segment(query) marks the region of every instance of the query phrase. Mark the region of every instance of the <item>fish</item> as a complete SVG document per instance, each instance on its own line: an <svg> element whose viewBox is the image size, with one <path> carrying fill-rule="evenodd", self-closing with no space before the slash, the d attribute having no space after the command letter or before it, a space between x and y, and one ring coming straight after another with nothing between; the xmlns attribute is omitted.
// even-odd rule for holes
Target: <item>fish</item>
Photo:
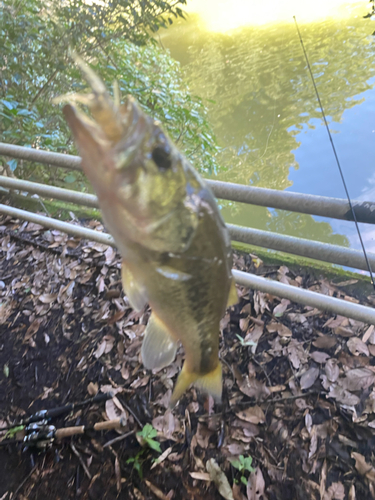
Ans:
<svg viewBox="0 0 375 500"><path fill-rule="evenodd" d="M145 332L141 350L142 363L146 369L162 369L174 361L179 343L184 347L185 359L170 400L170 407L174 406L192 383L205 393L212 395L215 401L220 401L222 393L222 369L219 356L220 322L228 306L237 303L237 294L232 273L232 254L230 237L213 194L204 181L174 144L157 120L148 115L131 95L121 105L118 88L114 86L114 100L97 74L76 54L75 60L91 90L91 94L72 94L65 97L64 116L72 132L82 160L82 167L97 195L105 226L113 237L122 258L121 274L124 291L132 308L140 312L148 303L152 310ZM75 103L87 106L91 114L91 119Z"/></svg>

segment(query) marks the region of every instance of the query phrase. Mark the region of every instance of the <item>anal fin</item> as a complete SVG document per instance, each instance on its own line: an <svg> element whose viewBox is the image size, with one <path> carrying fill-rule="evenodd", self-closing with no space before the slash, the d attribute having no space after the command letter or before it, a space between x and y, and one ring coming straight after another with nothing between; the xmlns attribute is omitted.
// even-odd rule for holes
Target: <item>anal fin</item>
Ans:
<svg viewBox="0 0 375 500"><path fill-rule="evenodd" d="M148 301L146 290L137 283L133 275L126 265L124 261L122 263L121 272L123 287L126 294L133 309L137 311L137 312L141 311Z"/></svg>
<svg viewBox="0 0 375 500"><path fill-rule="evenodd" d="M177 344L171 336L166 327L156 315L152 312L146 329L141 351L142 360L144 365L147 369L160 369L170 364L174 360L177 349Z"/></svg>

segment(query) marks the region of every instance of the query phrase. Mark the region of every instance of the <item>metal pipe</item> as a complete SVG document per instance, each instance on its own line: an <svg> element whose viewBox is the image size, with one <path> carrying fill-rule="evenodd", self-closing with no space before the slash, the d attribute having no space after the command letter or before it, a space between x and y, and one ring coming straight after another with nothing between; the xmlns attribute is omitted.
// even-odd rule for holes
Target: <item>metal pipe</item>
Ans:
<svg viewBox="0 0 375 500"><path fill-rule="evenodd" d="M343 247L290 236L282 235L276 233L228 224L227 226L229 230L232 240L248 244L288 253L331 263L364 270L368 269L363 255L360 251ZM37 194L46 197L52 197L64 201L88 206L94 208L99 208L97 197L93 195L36 183L0 176L0 186L11 189L15 189ZM375 268L375 255L371 253L368 255L372 268Z"/></svg>
<svg viewBox="0 0 375 500"><path fill-rule="evenodd" d="M43 163L73 170L82 170L81 165L81 159L79 156L75 156L64 154L51 152L4 143L0 143L0 155L3 155L24 160Z"/></svg>
<svg viewBox="0 0 375 500"><path fill-rule="evenodd" d="M352 221L353 217L347 200L306 194L255 187L206 179L206 183L210 186L216 197L228 200L262 206L319 216ZM81 170L81 160L79 156L75 156L49 152L4 143L0 143L0 154L30 161L35 161L73 170ZM367 201L362 202L353 199L352 203L358 222L375 224L375 203Z"/></svg>
<svg viewBox="0 0 375 500"><path fill-rule="evenodd" d="M358 320L368 324L375 324L375 309L350 302L296 287L237 270L233 270L233 275L237 284L247 287L252 288L280 297L286 298L292 301L313 307L318 309Z"/></svg>
<svg viewBox="0 0 375 500"><path fill-rule="evenodd" d="M357 250L330 244L299 238L251 228L227 224L230 234L232 240L248 244L302 256L304 257L363 270L368 270L366 262L363 253ZM371 253L367 253L371 267L375 269L375 254Z"/></svg>
<svg viewBox="0 0 375 500"><path fill-rule="evenodd" d="M97 198L95 195L80 192L33 182L16 179L0 175L0 186L6 188L13 190L25 191L29 193L36 194L46 198L52 198L67 202L74 203L80 205L88 206L92 208L98 208L99 206Z"/></svg>
<svg viewBox="0 0 375 500"><path fill-rule="evenodd" d="M83 238L99 242L99 243L115 247L115 243L113 237L107 233L103 233L62 221L30 212L5 205L0 204L0 212L13 217L21 219L64 232L80 238Z"/></svg>
<svg viewBox="0 0 375 500"><path fill-rule="evenodd" d="M212 180L206 180L216 197L222 199L285 210L318 216L327 217L344 220L353 221L353 215L347 200L343 199L312 195L287 191L261 188L232 183ZM375 224L375 202L353 200L352 203L358 222Z"/></svg>
<svg viewBox="0 0 375 500"><path fill-rule="evenodd" d="M371 308L338 299L288 285L236 270L232 270L235 280L239 285L257 289L263 292L268 293L316 308L368 323L375 324L375 310ZM110 235L71 224L4 205L0 205L0 212L15 218L26 220L68 233L78 237L84 238L115 247L114 239Z"/></svg>

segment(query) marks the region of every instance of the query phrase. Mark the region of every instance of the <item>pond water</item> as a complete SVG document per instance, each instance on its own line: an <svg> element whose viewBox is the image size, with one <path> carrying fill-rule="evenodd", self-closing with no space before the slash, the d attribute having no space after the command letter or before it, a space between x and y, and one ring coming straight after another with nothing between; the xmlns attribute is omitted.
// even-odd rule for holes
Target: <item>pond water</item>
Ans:
<svg viewBox="0 0 375 500"><path fill-rule="evenodd" d="M362 17L370 11L366 1L346 5L336 0L326 0L332 12L325 12L324 3L295 1L291 9L285 7L286 1L254 2L247 0L200 0L193 3L191 10L199 10L198 14L190 14L187 22L181 22L161 34L161 42L182 65L192 92L208 100L209 117L222 150L219 159L220 169L212 178L255 186L335 197L345 198L345 193L292 17L295 8L298 23L352 200L357 199L375 201L375 62L374 21ZM221 207L226 221L238 224L360 249L360 243L353 223L229 202ZM375 228L361 223L361 230L367 251L375 251ZM308 4L315 9L315 13L306 10ZM251 10L251 4L264 7Z"/></svg>

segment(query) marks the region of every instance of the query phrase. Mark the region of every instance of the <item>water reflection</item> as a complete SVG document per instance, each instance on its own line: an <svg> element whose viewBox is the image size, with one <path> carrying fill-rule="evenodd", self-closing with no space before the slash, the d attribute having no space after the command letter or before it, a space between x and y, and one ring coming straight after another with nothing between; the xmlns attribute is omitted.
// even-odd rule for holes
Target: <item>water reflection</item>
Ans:
<svg viewBox="0 0 375 500"><path fill-rule="evenodd" d="M172 55L184 65L192 90L206 99L214 100L215 104L209 103L211 121L223 150L219 159L222 169L217 174L217 179L265 187L338 197L346 197L344 191L294 25L290 23L259 27L247 27L228 33L210 33L193 17L191 21L163 34L163 44L171 50ZM374 171L373 152L375 121L375 77L373 23L360 17L367 13L367 4L362 4L361 10L346 19L329 20L300 25L300 29L343 168L352 199L361 196L374 200ZM353 225L304 215L249 206L228 204L223 207L223 214L228 222L359 248ZM364 231L368 233L372 229L364 225Z"/></svg>

